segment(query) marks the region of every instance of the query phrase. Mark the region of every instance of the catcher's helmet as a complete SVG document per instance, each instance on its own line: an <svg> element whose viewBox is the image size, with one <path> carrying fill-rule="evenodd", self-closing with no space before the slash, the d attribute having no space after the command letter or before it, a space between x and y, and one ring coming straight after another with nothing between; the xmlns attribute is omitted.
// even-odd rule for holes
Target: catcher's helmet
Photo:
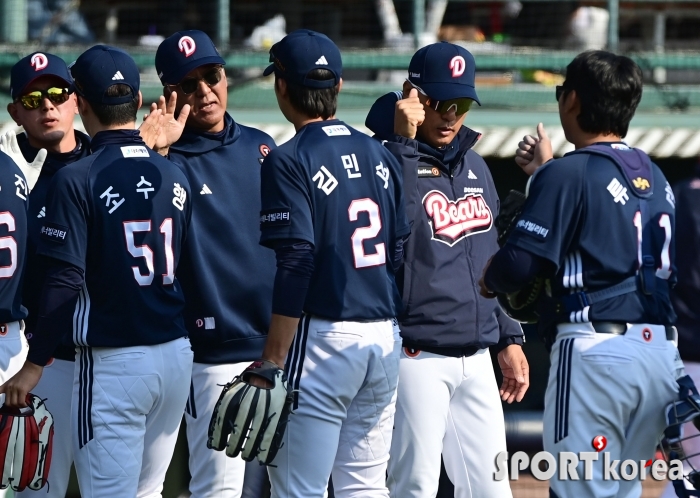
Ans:
<svg viewBox="0 0 700 498"><path fill-rule="evenodd" d="M700 469L694 466L691 459L698 457L700 453L687 454L686 450L689 446L686 442L692 439L700 438L700 433L689 436L684 436L683 425L691 421L700 432L700 397L697 389L692 379L687 375L677 380L679 387L679 399L668 405L665 414L668 425L664 432L664 438L662 442L662 450L667 460L679 460L683 463L685 479L672 481L674 490L679 498L685 498L700 497Z"/></svg>

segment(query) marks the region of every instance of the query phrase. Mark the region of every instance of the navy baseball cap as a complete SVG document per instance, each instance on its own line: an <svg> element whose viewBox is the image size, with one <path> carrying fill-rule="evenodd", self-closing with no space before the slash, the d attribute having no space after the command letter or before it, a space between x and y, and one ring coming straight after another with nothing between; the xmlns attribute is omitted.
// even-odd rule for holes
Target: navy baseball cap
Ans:
<svg viewBox="0 0 700 498"><path fill-rule="evenodd" d="M27 87L36 79L43 76L55 76L60 78L65 81L68 87L72 83L72 79L66 64L60 57L47 53L39 52L35 52L19 60L11 69L10 92L13 100L21 96Z"/></svg>
<svg viewBox="0 0 700 498"><path fill-rule="evenodd" d="M475 60L471 53L458 45L446 42L438 42L419 49L412 58L409 65L409 81L421 89L430 97L439 101L461 98L469 98L481 105L475 90Z"/></svg>
<svg viewBox="0 0 700 498"><path fill-rule="evenodd" d="M103 45L96 45L81 54L75 62L70 65L70 70L73 77L73 83L71 89L91 103L111 105L118 105L132 101L138 94L140 86L140 74L135 62L129 54L122 50L114 47ZM129 86L131 90L131 95L112 97L106 95L107 89L116 84L123 84Z"/></svg>
<svg viewBox="0 0 700 498"><path fill-rule="evenodd" d="M322 33L304 29L299 29L289 34L271 47L269 61L273 63L265 69L263 75L267 76L273 72L284 79L306 87L317 88L328 88L336 86L342 76L342 62L339 49L332 40ZM327 80L315 80L307 77L309 73L316 69L325 69L333 73L334 78Z"/></svg>
<svg viewBox="0 0 700 498"><path fill-rule="evenodd" d="M225 65L225 61L220 55L213 42L206 33L198 30L178 31L164 40L158 47L155 58L155 64L157 72L162 84L178 84L192 70L207 64L216 64Z"/></svg>

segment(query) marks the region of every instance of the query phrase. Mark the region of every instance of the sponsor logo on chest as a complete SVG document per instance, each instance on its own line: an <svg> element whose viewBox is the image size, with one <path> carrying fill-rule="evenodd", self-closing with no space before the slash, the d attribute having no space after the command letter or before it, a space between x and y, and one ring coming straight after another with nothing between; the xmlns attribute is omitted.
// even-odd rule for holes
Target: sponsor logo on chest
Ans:
<svg viewBox="0 0 700 498"><path fill-rule="evenodd" d="M423 206L428 217L432 230L432 239L452 246L465 237L490 230L493 223L493 218L491 210L482 195L469 193L455 201L449 199L440 191L432 190L423 197Z"/></svg>

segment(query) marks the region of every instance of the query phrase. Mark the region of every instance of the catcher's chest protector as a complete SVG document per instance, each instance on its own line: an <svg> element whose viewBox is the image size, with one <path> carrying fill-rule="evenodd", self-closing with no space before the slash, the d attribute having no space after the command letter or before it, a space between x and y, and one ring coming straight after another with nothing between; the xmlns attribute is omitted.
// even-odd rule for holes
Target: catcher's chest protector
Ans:
<svg viewBox="0 0 700 498"><path fill-rule="evenodd" d="M0 489L5 489L9 487L14 491L22 491L26 488L37 490L41 489L47 482L51 461L53 432L53 418L43 401L30 393L29 398L29 407L21 411L4 408L0 409L0 463L2 467L2 474L0 482Z"/></svg>

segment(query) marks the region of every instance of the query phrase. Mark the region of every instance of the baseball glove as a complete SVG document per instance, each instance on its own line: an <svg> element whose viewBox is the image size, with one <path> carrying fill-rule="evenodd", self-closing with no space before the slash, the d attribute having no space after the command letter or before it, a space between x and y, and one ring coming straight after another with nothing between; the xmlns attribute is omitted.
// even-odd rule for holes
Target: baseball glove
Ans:
<svg viewBox="0 0 700 498"><path fill-rule="evenodd" d="M537 276L532 282L518 291L508 294L497 293L497 299L504 312L513 319L522 323L536 323L540 317L537 312L538 302L545 288L545 279ZM504 246L515 227L527 198L525 194L512 189L503 202L495 223L498 236L498 243L500 247Z"/></svg>
<svg viewBox="0 0 700 498"><path fill-rule="evenodd" d="M22 409L0 408L0 465L2 465L2 474L0 482L0 489L5 489L9 487L14 491L21 491L27 488L34 490L39 490L47 483L51 461L53 436L54 432L52 415L47 409L43 400L30 393L27 397L28 407Z"/></svg>
<svg viewBox="0 0 700 498"><path fill-rule="evenodd" d="M281 445L293 400L293 394L288 385L285 372L272 362L261 360L253 363L240 375L225 385L212 415L208 433L207 447L219 451L226 449L226 456L235 457L240 453L244 460L251 461L257 457L261 464L269 465L274 459ZM272 382L273 387L269 389L255 387L247 382L255 375Z"/></svg>

